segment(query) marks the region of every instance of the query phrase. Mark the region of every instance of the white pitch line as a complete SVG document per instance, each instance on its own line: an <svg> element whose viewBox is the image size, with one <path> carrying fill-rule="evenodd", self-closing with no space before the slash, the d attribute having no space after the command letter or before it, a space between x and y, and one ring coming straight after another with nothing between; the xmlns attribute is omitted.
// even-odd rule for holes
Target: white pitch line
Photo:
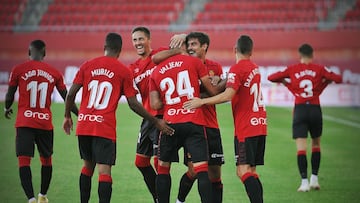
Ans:
<svg viewBox="0 0 360 203"><path fill-rule="evenodd" d="M360 129L360 123L356 122L354 122L347 120L341 119L331 116L327 115L323 115L323 118L327 120L342 124L353 127L358 128Z"/></svg>

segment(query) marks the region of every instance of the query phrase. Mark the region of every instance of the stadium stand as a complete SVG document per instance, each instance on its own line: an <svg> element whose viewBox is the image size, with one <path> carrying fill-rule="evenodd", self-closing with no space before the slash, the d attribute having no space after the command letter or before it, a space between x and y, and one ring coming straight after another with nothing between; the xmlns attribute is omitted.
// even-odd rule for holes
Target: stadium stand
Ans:
<svg viewBox="0 0 360 203"><path fill-rule="evenodd" d="M255 24L259 24L258 28L263 29L265 24L271 25L266 27L266 29L283 29L290 26L298 24L298 28L303 29L317 29L317 23L326 18L328 11L334 7L336 2L335 0L316 0L318 1L310 0L295 1L275 0L259 0L247 1L225 0L214 0L208 2L205 6L203 11L199 13L193 23L193 27L200 25L218 25L223 23L233 25L234 30L239 28L236 24L241 25L242 29L245 27L251 28Z"/></svg>
<svg viewBox="0 0 360 203"><path fill-rule="evenodd" d="M343 20L343 21L348 22L355 21L359 22L360 20L360 0L357 0L357 1L354 7L352 8L354 9L349 10L346 14Z"/></svg>
<svg viewBox="0 0 360 203"><path fill-rule="evenodd" d="M40 25L47 25L45 26L54 25L117 25L121 24L125 25L144 24L150 24L167 25L176 19L179 13L182 9L184 5L184 1L168 0L158 0L146 1L134 0L130 1L124 0L103 0L99 1L95 0L54 0L52 4L49 5L48 10L40 22Z"/></svg>
<svg viewBox="0 0 360 203"><path fill-rule="evenodd" d="M359 29L360 13L360 0L303 0L299 1L291 0L254 0L250 1L228 0L203 0L199 1L183 0L154 0L148 1L134 0L48 0L0 0L0 27L3 31L12 26L33 26L37 28L29 31L43 30L48 31L68 31L70 27L80 26L85 29L95 30L93 26L117 26L150 25L161 26L163 30L170 30L168 26L183 26L185 31L197 29L206 30L273 30L321 30L319 23L325 23L339 24L329 29L339 29L343 27ZM344 11L339 12L339 7L344 7ZM187 21L181 21L181 18L191 19ZM192 11L187 13L185 8ZM343 4L349 4L345 8Z"/></svg>
<svg viewBox="0 0 360 203"><path fill-rule="evenodd" d="M21 10L21 0L1 0L0 13L0 26L10 26L16 24L19 20L19 16L17 15L17 11L20 10Z"/></svg>

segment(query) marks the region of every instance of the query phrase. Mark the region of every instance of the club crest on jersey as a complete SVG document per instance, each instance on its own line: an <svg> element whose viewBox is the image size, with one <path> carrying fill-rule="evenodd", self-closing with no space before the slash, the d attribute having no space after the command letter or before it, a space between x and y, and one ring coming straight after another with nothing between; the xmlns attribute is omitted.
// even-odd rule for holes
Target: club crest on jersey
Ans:
<svg viewBox="0 0 360 203"><path fill-rule="evenodd" d="M229 73L228 76L227 82L231 83L235 83L235 78L236 74L234 73Z"/></svg>
<svg viewBox="0 0 360 203"><path fill-rule="evenodd" d="M135 68L134 71L134 73L138 73L139 72L139 68Z"/></svg>

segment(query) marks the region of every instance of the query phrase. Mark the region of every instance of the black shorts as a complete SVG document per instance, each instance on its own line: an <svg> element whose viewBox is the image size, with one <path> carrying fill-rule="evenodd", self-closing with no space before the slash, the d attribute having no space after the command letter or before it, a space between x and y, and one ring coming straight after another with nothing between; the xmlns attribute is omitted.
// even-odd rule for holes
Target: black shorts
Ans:
<svg viewBox="0 0 360 203"><path fill-rule="evenodd" d="M186 123L168 124L176 131L172 136L166 135L160 135L159 152L159 160L166 162L179 162L178 151L181 147L184 147L184 151L186 151L188 155L191 159L193 163L201 162L204 161L208 161L208 150L207 141L205 135L205 127L198 125L197 125L190 122Z"/></svg>
<svg viewBox="0 0 360 203"><path fill-rule="evenodd" d="M322 128L323 124L322 119L322 113L320 105L319 105L297 104L299 105L295 105L293 115L293 122L292 127L293 135L293 139L300 138L307 138L309 132L311 136L311 138L316 138L321 136L322 132Z"/></svg>
<svg viewBox="0 0 360 203"><path fill-rule="evenodd" d="M224 157L222 143L220 131L218 128L212 128L206 127L206 135L208 143L209 158L208 165L217 165L219 166L225 163L224 161ZM185 150L184 153L184 165L187 165L188 162L192 160L187 156L187 152Z"/></svg>
<svg viewBox="0 0 360 203"><path fill-rule="evenodd" d="M158 130L154 124L147 120L143 119L140 130L138 138L137 143L136 153L139 154L145 155L149 157L150 157L157 154L160 131ZM163 117L161 116L156 116L156 117L161 119Z"/></svg>
<svg viewBox="0 0 360 203"><path fill-rule="evenodd" d="M90 161L100 164L113 165L115 165L116 155L116 143L109 139L93 136L87 136L81 135L79 136L78 137L78 145L80 153L80 155L83 160Z"/></svg>
<svg viewBox="0 0 360 203"><path fill-rule="evenodd" d="M266 137L265 135L260 135L262 136L257 136L253 137L245 138L245 142L239 142L236 136L234 139L235 157L236 165L238 165L249 164L251 167L259 165L264 165L264 155L265 151Z"/></svg>
<svg viewBox="0 0 360 203"><path fill-rule="evenodd" d="M53 130L45 130L33 128L25 127L17 127L16 130L16 155L19 156L27 156L34 157L35 144L36 144L39 152L40 156L46 158L50 157L53 153Z"/></svg>

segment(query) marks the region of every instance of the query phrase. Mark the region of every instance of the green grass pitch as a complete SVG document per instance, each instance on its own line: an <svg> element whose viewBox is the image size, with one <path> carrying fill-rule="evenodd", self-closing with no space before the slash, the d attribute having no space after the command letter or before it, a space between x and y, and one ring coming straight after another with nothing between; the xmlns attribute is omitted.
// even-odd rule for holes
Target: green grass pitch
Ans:
<svg viewBox="0 0 360 203"><path fill-rule="evenodd" d="M268 133L265 158L265 165L257 168L264 188L264 200L268 203L312 203L322 203L359 202L360 194L360 149L360 108L323 107L324 125L321 148L322 152L319 180L322 190L303 193L296 192L300 182L296 161L296 152L295 143L291 137L292 108L267 107L268 119ZM118 134L117 147L117 161L112 170L113 184L112 202L151 203L151 198L140 173L134 165L135 149L141 118L132 112L126 104L120 104L117 113L117 130ZM53 160L53 176L48 195L50 203L74 203L79 201L78 179L82 164L78 153L77 140L74 134L67 136L61 129L63 118L64 104L52 104L54 114L55 140ZM0 158L1 162L0 171L0 202L13 203L28 202L21 187L18 175L17 160L15 154L15 114L9 121L1 115L0 122ZM235 170L233 146L233 123L230 104L217 105L218 116L222 137L226 164L222 166L222 176L224 187L223 203L249 202L242 184L236 175ZM171 171L172 179L171 198L170 202L175 202L180 178L187 168L181 163L173 163ZM39 191L40 163L37 152L31 163L34 188L36 195ZM97 193L97 171L93 176L92 192L90 202L98 202ZM188 203L200 202L196 183L187 199ZM309 174L311 170L309 162L308 167ZM310 153L308 153L308 163L310 160ZM16 103L13 106L16 114ZM0 103L2 107L5 103ZM182 158L182 150L180 154Z"/></svg>

